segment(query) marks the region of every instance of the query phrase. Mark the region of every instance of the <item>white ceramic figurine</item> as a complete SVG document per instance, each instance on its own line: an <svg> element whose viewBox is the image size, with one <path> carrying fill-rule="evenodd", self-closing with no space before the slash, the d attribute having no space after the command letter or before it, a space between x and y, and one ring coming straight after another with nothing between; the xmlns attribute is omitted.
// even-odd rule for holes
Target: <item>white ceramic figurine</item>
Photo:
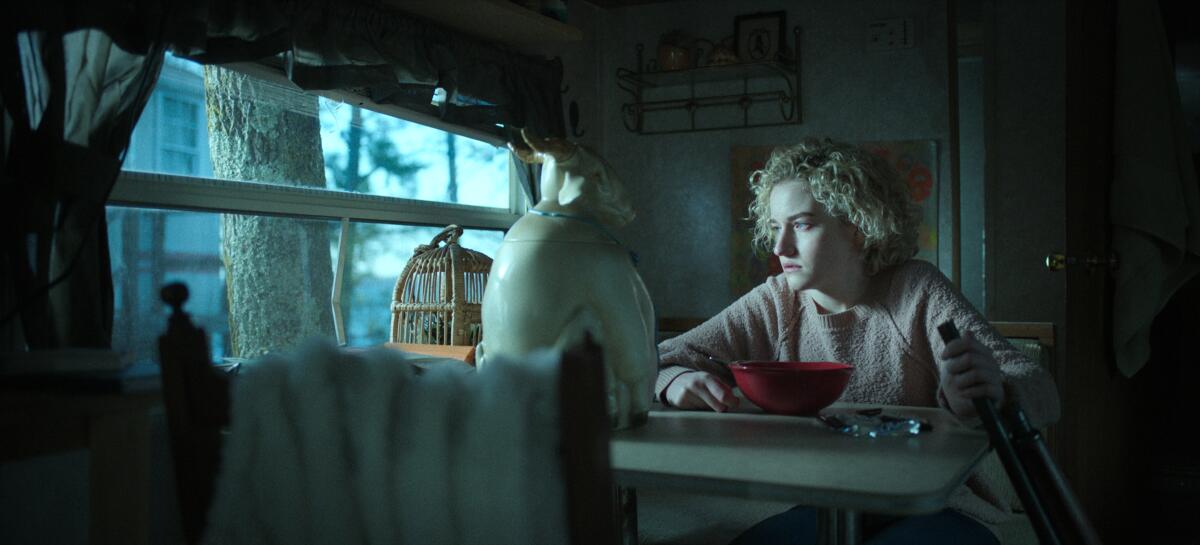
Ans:
<svg viewBox="0 0 1200 545"><path fill-rule="evenodd" d="M580 341L586 331L603 346L607 380L608 410L613 429L629 428L643 423L647 417L657 371L654 314L649 294L633 263L630 252L609 231L632 221L634 213L614 172L604 160L584 148L561 139L537 139L523 133L527 146L511 146L523 161L543 164L540 180L541 201L510 228L494 259L482 303L483 340L475 351L479 367L486 367L488 357L497 354L520 355L541 347L566 348Z"/></svg>

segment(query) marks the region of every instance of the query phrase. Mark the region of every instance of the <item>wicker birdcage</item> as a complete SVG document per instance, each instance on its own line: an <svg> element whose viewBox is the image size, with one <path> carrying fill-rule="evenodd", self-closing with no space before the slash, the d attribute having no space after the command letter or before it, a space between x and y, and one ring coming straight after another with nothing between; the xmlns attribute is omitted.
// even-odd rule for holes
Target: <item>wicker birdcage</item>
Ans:
<svg viewBox="0 0 1200 545"><path fill-rule="evenodd" d="M394 290L392 306L391 342L466 346L475 346L482 338L481 309L483 296L492 262L486 255L460 246L457 242L463 231L458 225L449 225L433 238L429 244L418 246L399 277Z"/></svg>

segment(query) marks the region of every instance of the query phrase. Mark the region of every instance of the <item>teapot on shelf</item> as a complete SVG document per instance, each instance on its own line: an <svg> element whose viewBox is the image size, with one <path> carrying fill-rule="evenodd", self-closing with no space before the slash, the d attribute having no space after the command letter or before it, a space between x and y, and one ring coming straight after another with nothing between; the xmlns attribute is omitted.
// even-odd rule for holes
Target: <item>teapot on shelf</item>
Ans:
<svg viewBox="0 0 1200 545"><path fill-rule="evenodd" d="M677 29L664 34L660 37L657 52L657 59L651 65L651 70L671 71L692 68L695 63L693 54L694 50L695 38Z"/></svg>
<svg viewBox="0 0 1200 545"><path fill-rule="evenodd" d="M708 66L719 66L740 63L738 56L734 52L732 44L733 36L728 36L716 42L701 38L696 40L694 49L697 65L701 67Z"/></svg>

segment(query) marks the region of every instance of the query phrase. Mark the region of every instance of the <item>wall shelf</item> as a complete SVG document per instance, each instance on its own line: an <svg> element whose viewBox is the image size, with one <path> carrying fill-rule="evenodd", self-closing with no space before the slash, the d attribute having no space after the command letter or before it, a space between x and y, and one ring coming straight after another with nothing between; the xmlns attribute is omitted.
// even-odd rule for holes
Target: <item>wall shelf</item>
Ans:
<svg viewBox="0 0 1200 545"><path fill-rule="evenodd" d="M635 72L624 69L618 69L618 77L631 83L645 87L661 87L687 85L694 83L739 80L745 78L789 77L794 75L792 68L780 62L755 62L710 66L678 70L650 72Z"/></svg>
<svg viewBox="0 0 1200 545"><path fill-rule="evenodd" d="M638 134L660 134L795 124L800 122L800 79L799 50L791 62L773 61L716 65L665 71L649 70L643 60L643 47L640 43L637 47L637 70L617 68L617 86L630 95L632 101L622 104L622 119L627 129ZM715 108L740 110L740 120L719 122L707 124L700 120ZM679 111L687 115L685 126L664 126L653 119L654 114ZM741 82L740 90L730 92L730 82ZM653 99L647 96L648 90L654 94ZM798 38L799 28L793 30Z"/></svg>

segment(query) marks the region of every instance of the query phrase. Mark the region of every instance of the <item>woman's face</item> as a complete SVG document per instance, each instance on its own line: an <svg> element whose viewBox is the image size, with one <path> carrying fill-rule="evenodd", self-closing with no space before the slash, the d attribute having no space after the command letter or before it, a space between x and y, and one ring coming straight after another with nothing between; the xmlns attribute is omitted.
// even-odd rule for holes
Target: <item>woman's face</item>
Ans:
<svg viewBox="0 0 1200 545"><path fill-rule="evenodd" d="M774 234L774 254L778 256L789 287L794 290L814 289L829 293L838 287L838 282L852 275L847 274L862 269L861 238L855 226L831 216L825 206L814 200L806 185L798 181L784 181L772 188L769 201L771 230Z"/></svg>

